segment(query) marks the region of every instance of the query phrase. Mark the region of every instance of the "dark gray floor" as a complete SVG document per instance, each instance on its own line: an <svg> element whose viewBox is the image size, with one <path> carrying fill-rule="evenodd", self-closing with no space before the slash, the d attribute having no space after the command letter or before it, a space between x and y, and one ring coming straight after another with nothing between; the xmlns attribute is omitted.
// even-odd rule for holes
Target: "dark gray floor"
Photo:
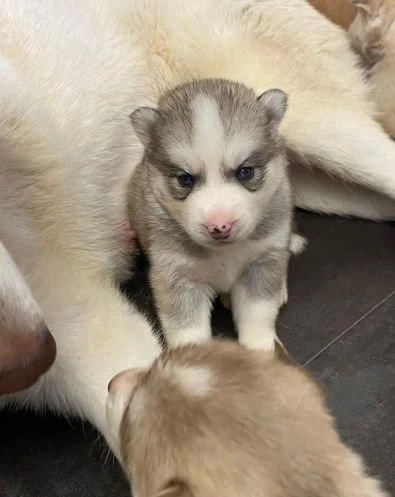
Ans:
<svg viewBox="0 0 395 497"><path fill-rule="evenodd" d="M363 454L372 473L381 477L387 489L395 496L395 224L379 224L298 213L300 229L311 239L307 251L292 262L290 277L290 296L288 305L280 317L279 333L286 346L296 359L307 366L326 387L329 402L337 418L340 431L346 441ZM60 419L50 417L39 418L28 415L4 413L0 415L0 497L128 497L128 488L116 463L106 462L104 446L90 427L77 422L71 425ZM231 330L231 318L218 306L213 319L215 330L228 335ZM139 280L128 289L138 293L140 301L146 301L146 293L141 291L143 283Z"/></svg>

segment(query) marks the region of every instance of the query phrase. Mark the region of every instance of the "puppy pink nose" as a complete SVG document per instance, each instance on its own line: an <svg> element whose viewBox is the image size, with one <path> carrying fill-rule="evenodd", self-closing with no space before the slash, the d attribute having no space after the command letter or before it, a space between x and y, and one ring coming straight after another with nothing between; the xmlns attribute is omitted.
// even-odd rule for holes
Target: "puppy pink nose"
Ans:
<svg viewBox="0 0 395 497"><path fill-rule="evenodd" d="M226 215L219 213L212 215L207 219L206 226L208 231L212 237L212 238L217 239L227 238L231 233L233 229L235 222L229 215Z"/></svg>

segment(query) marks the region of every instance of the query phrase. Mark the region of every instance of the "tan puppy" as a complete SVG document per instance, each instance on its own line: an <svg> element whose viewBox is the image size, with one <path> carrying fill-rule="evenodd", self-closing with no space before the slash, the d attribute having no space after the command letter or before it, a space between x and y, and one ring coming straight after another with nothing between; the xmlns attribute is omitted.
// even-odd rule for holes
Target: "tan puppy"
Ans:
<svg viewBox="0 0 395 497"><path fill-rule="evenodd" d="M108 422L116 444L120 446L122 466L133 484L133 496L138 497L216 497L220 496L235 497L381 497L385 495L377 481L367 476L361 459L340 440L320 389L313 379L303 370L290 362L281 350L273 355L263 355L231 342L219 341L200 346L192 346L165 351L149 370L130 370L119 374L110 382L107 409Z"/></svg>
<svg viewBox="0 0 395 497"><path fill-rule="evenodd" d="M361 58L363 66L366 71L377 107L378 113L377 119L391 137L395 139L395 0L308 0L313 6L330 20L348 31L352 46Z"/></svg>
<svg viewBox="0 0 395 497"><path fill-rule="evenodd" d="M391 0L355 0L358 10L356 17L348 29L354 49L360 54L367 71L379 112L379 120L388 133L395 139L395 2Z"/></svg>

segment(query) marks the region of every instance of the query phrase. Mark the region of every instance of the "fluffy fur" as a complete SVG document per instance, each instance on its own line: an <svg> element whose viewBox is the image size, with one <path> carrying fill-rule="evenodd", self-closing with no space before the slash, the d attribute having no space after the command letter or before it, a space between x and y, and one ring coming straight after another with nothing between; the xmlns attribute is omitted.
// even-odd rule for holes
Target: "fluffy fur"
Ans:
<svg viewBox="0 0 395 497"><path fill-rule="evenodd" d="M377 119L391 137L395 138L395 15L395 0L309 0L312 5L320 12L333 22L347 30L353 48L361 59L361 63L369 80L373 97L377 105L378 113Z"/></svg>
<svg viewBox="0 0 395 497"><path fill-rule="evenodd" d="M313 210L378 219L392 218L395 213L395 145L375 121L376 111L356 56L350 49L346 34L327 20L304 0L202 0L198 2L154 0L41 0L1 0L0 11L0 239L23 274L57 342L57 359L48 373L27 392L2 400L39 408L46 406L59 412L87 417L110 440L105 418L106 384L121 368L149 365L161 350L148 322L119 292L117 284L128 266L122 225L126 220L126 189L131 173L142 157L142 146L131 132L129 115L139 106L154 106L163 91L194 78L221 77L245 83L259 93L278 86L290 95L289 109L280 129L292 154L291 175L297 205Z"/></svg>
<svg viewBox="0 0 395 497"><path fill-rule="evenodd" d="M280 350L274 357L248 350L234 343L212 342L206 345L179 348L162 354L150 369L126 371L117 375L110 384L107 408L108 422L121 449L121 461L126 474L132 483L133 493L136 497L215 497L222 494L231 497L307 497L384 497L385 493L377 481L367 476L361 458L344 445L336 431L335 423L326 406L325 399L318 385L302 370L291 363Z"/></svg>
<svg viewBox="0 0 395 497"><path fill-rule="evenodd" d="M378 106L379 113L379 120L391 137L395 140L395 11L395 2L387 0L360 0L355 2L358 8L357 14L350 26L348 31L354 48L361 57L372 87L373 94Z"/></svg>
<svg viewBox="0 0 395 497"><path fill-rule="evenodd" d="M275 326L278 310L286 299L288 266L293 209L285 148L277 130L286 110L287 96L280 90L269 90L258 97L250 88L225 80L197 80L172 90L160 98L157 109L139 108L132 115L133 126L145 148L144 158L132 175L128 197L128 212L141 244L150 257L150 279L167 341L171 346L203 341L211 337L211 305L214 295L231 292L232 304L241 342L251 347L274 348Z"/></svg>

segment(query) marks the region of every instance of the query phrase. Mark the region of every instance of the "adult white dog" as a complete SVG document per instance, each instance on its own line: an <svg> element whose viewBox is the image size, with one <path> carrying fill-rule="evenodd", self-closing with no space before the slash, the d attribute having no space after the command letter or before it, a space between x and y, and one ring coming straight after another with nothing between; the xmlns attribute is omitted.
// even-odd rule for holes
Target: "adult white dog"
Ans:
<svg viewBox="0 0 395 497"><path fill-rule="evenodd" d="M131 366L143 366L151 362L161 349L147 321L119 294L117 283L127 269L122 224L125 220L125 191L128 178L142 151L132 131L129 116L138 105L154 105L164 89L193 78L222 77L241 81L259 91L278 86L290 94L289 111L281 127L290 151L296 204L311 210L379 219L395 217L395 145L374 120L375 110L362 74L344 33L317 12L304 0L118 0L4 0L0 1L0 238L28 283L45 316L46 324L56 338L58 354L54 366L29 390L4 399L40 408L45 405L60 412L85 416L107 437L105 407L108 380L118 371ZM346 188L341 182L342 178L351 182Z"/></svg>

